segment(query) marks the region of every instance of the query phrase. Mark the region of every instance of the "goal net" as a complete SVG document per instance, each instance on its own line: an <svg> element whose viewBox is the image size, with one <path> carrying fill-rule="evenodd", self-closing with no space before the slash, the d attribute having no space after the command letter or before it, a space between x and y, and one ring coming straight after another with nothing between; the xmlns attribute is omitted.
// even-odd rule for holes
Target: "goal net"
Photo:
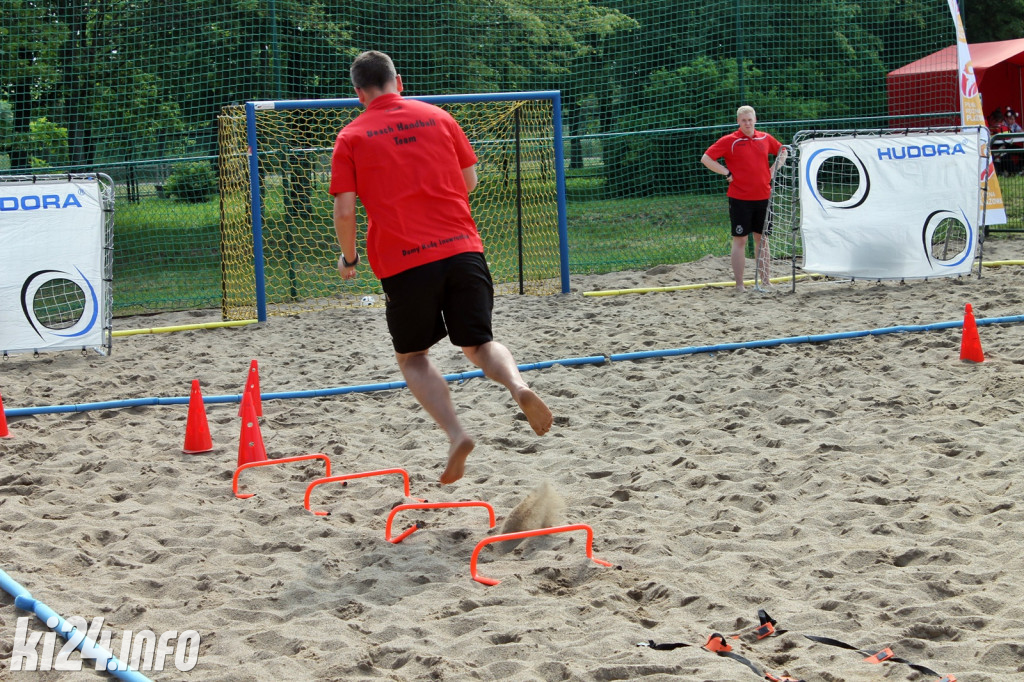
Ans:
<svg viewBox="0 0 1024 682"><path fill-rule="evenodd" d="M755 289L763 293L785 290L788 285L791 289L797 278L796 268L800 254L799 233L799 207L795 190L797 181L797 159L793 146L784 146L787 153L786 161L778 166L772 178L771 195L760 247L755 254Z"/></svg>
<svg viewBox="0 0 1024 682"><path fill-rule="evenodd" d="M979 253L984 206L984 172L988 165L986 130L973 127L823 131L802 131L795 135L791 155L775 179L770 211L774 223L765 253L773 281L796 281L797 277L817 275L846 279L900 280L915 278L953 277L969 274Z"/></svg>
<svg viewBox="0 0 1024 682"><path fill-rule="evenodd" d="M354 99L253 102L223 108L220 118L219 149L223 275L222 313L226 320L255 319L325 309L379 303L381 286L368 267L359 269L355 280L342 281L336 269L339 251L333 223L333 199L328 192L331 153L338 131L362 111ZM548 294L568 290L568 276L559 98L557 92L415 97L447 109L463 127L477 154L479 183L469 199L482 238L497 294ZM360 204L357 237L357 249L365 255L366 219Z"/></svg>

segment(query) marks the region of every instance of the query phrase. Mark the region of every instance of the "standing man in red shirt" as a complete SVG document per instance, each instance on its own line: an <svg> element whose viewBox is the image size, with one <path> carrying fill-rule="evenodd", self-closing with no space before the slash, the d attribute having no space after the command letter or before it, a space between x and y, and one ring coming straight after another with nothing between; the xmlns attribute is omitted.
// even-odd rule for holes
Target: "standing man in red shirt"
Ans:
<svg viewBox="0 0 1024 682"><path fill-rule="evenodd" d="M785 161L788 152L772 135L755 130L756 112L751 106L741 106L737 111L738 130L721 138L709 147L701 159L702 164L710 170L726 177L729 183L727 192L732 235L731 262L737 291L744 291L743 281L747 236L753 233L756 263L761 264L760 252L761 240L771 194L771 181L776 169ZM760 279L767 285L767 272L762 269ZM769 155L776 155L775 165L769 166ZM718 159L724 159L724 166Z"/></svg>
<svg viewBox="0 0 1024 682"><path fill-rule="evenodd" d="M480 237L470 211L468 194L477 185L476 156L459 124L443 109L401 96L402 82L389 56L375 50L358 54L349 71L357 96L366 109L338 134L333 152L330 192L334 197L334 223L341 250L338 267L342 279L353 279L360 258L356 246L356 196L361 200L368 214L367 255L372 271L381 281L386 301L386 318L399 367L414 396L446 434L450 442L447 465L439 480L445 485L463 477L465 460L476 445L457 418L446 381L427 355L430 347L446 336L490 379L506 386L538 436L548 432L554 418L543 400L526 385L509 350L492 337L493 286Z"/></svg>

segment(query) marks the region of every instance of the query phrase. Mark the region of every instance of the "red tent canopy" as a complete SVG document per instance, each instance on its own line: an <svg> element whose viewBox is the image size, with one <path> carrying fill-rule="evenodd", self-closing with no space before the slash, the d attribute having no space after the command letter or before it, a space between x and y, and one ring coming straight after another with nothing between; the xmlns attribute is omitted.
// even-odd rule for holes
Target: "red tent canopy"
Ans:
<svg viewBox="0 0 1024 682"><path fill-rule="evenodd" d="M925 115L959 110L956 45L940 50L891 72L887 75L888 107L890 116ZM1024 109L1024 97L1022 93L1022 68L1024 64L1024 38L994 42L969 44L970 54L986 115L996 108L1003 109L1009 106L1019 113ZM895 126L911 125L916 126L959 124L959 116L954 120L926 116L919 119L895 119L890 123Z"/></svg>

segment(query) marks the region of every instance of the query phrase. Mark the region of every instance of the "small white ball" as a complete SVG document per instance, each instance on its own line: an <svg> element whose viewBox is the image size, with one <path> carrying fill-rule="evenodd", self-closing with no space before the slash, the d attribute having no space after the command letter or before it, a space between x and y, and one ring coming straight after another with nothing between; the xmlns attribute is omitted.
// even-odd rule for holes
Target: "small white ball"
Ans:
<svg viewBox="0 0 1024 682"><path fill-rule="evenodd" d="M377 299L373 296L368 295L364 296L360 299L360 306L373 306Z"/></svg>

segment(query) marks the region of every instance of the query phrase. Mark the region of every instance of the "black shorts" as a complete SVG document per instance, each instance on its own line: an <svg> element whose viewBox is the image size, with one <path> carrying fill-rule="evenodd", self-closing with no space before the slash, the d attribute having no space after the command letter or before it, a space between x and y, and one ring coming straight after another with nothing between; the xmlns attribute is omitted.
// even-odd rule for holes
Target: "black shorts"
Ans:
<svg viewBox="0 0 1024 682"><path fill-rule="evenodd" d="M753 233L760 234L766 230L766 219L768 211L769 200L742 200L729 197L729 209L732 237L743 237ZM767 231L771 232L769 224Z"/></svg>
<svg viewBox="0 0 1024 682"><path fill-rule="evenodd" d="M410 353L426 350L448 335L452 344L462 347L479 345L492 341L493 282L483 253L463 253L438 261L418 266L382 280L386 303L386 318L395 351L399 353Z"/></svg>

